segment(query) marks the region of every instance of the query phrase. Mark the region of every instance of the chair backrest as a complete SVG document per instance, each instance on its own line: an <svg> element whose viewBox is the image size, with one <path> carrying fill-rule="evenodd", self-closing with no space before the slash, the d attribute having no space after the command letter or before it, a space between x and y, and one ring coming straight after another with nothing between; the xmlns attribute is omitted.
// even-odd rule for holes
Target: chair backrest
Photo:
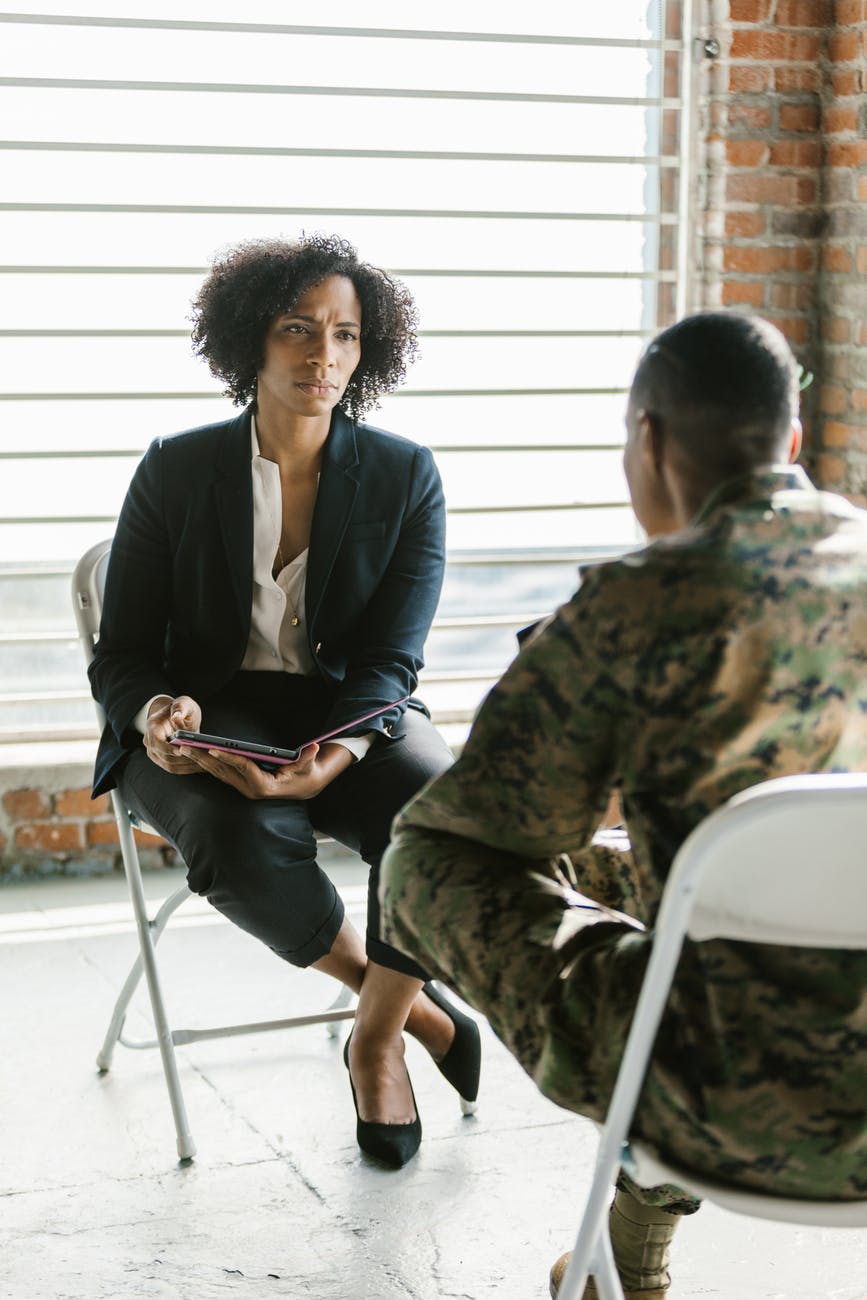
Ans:
<svg viewBox="0 0 867 1300"><path fill-rule="evenodd" d="M607 1115L599 1159L608 1165L612 1178L621 1158L685 935L698 939L722 937L824 948L867 948L867 774L828 774L780 778L751 787L711 814L687 837L675 857L655 923L653 945Z"/></svg>
<svg viewBox="0 0 867 1300"><path fill-rule="evenodd" d="M89 548L76 564L72 578L72 594L73 606L79 638L89 643L89 651L85 648L88 663L93 655L93 650L99 629L107 568L113 539L105 539Z"/></svg>
<svg viewBox="0 0 867 1300"><path fill-rule="evenodd" d="M112 539L106 539L90 547L76 564L72 579L72 600L78 635L85 661L89 665L93 657L100 624L106 575L112 542ZM95 704L100 727L105 726L105 717L100 705Z"/></svg>
<svg viewBox="0 0 867 1300"><path fill-rule="evenodd" d="M746 789L708 817L685 841L675 858L656 929L667 927L676 911L682 912L688 936L698 940L720 937L756 942L831 948L867 947L867 773L801 775L775 779Z"/></svg>
<svg viewBox="0 0 867 1300"><path fill-rule="evenodd" d="M697 1178L692 1170L680 1170L638 1141L629 1142L634 1114L685 935L701 941L717 937L822 948L867 949L867 774L806 774L775 779L743 791L707 817L686 839L676 854L655 922L652 948L601 1136L594 1177L572 1258L560 1287L561 1300L578 1300L589 1272L603 1278L611 1295L620 1294L606 1226L610 1189L621 1167L645 1188L671 1183L742 1213L817 1225L867 1227L867 1201L814 1201L749 1192Z"/></svg>

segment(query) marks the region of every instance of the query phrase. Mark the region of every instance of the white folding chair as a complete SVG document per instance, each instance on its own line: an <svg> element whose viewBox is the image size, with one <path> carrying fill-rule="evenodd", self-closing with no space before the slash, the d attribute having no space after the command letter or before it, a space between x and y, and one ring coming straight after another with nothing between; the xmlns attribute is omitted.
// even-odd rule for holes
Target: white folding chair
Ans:
<svg viewBox="0 0 867 1300"><path fill-rule="evenodd" d="M183 1161L192 1160L196 1148L189 1127L174 1051L175 1046L206 1039L220 1038L320 1023L326 1024L332 1038L338 1034L337 1022L354 1017L351 992L344 987L328 1010L277 1020L199 1029L172 1029L168 1021L156 959L155 947L173 912L192 895L185 883L164 901L153 917L149 919L133 826L149 832L150 828L135 821L115 788L110 795L119 835L121 853L138 934L139 952L116 1001L105 1039L96 1059L100 1072L108 1072L116 1043L135 1049L159 1047L176 1131L178 1156ZM72 598L78 633L86 663L92 660L99 629L105 580L111 546L110 538L93 546L79 560L72 578ZM133 1040L122 1034L128 1006L144 972L146 978L156 1037L148 1040ZM100 728L106 724L103 709L95 705Z"/></svg>
<svg viewBox="0 0 867 1300"><path fill-rule="evenodd" d="M734 1212L780 1221L817 1226L867 1228L867 1200L813 1201L738 1189L674 1166L628 1135L659 1025L685 937L698 941L717 938L828 949L867 949L867 774L817 774L773 779L746 790L712 813L690 834L676 855L656 922L652 951L602 1132L592 1183L571 1261L561 1283L557 1300L579 1300L591 1275L602 1300L624 1300L608 1232L608 1210L612 1188L621 1166L640 1187L671 1183Z"/></svg>

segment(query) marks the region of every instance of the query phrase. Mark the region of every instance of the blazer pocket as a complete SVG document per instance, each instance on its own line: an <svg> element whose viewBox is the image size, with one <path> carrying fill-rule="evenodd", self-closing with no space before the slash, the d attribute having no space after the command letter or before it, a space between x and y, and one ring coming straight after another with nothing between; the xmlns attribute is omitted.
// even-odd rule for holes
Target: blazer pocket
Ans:
<svg viewBox="0 0 867 1300"><path fill-rule="evenodd" d="M344 539L348 542L353 542L369 540L381 540L385 538L386 529L385 520L380 521L349 523Z"/></svg>

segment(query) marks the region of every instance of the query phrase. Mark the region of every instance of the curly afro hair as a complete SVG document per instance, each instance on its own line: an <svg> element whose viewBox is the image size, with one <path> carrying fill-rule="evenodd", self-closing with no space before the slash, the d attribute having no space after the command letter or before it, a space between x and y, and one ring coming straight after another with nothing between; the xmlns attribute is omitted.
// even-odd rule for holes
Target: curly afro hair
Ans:
<svg viewBox="0 0 867 1300"><path fill-rule="evenodd" d="M339 404L350 417L358 419L403 381L407 367L417 354L417 310L407 287L381 270L359 261L355 248L346 240L334 235L302 235L297 241L255 240L235 246L216 262L193 302L193 351L203 358L236 404L247 403L255 397L257 372L263 366L266 335L275 317L289 310L306 291L332 274L351 279L361 304L361 359Z"/></svg>

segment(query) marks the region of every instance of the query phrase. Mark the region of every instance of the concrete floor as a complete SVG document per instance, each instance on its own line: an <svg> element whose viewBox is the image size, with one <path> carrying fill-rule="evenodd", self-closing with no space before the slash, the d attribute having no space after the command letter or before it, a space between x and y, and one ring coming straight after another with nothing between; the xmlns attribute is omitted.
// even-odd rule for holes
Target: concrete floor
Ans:
<svg viewBox="0 0 867 1300"><path fill-rule="evenodd" d="M595 1149L595 1129L543 1099L486 1028L482 1100L476 1117L462 1118L454 1095L413 1041L407 1051L425 1131L420 1155L399 1173L372 1167L359 1152L340 1043L319 1026L180 1048L182 1080L199 1153L193 1165L179 1167L158 1054L118 1050L111 1072L100 1078L93 1064L115 994L135 947L122 881L83 879L0 887L0 1114L4 1131L0 1169L0 1295L6 1300L91 1300L120 1296L202 1300L310 1296L317 1300L545 1300L548 1265L573 1239ZM683 1225L675 1245L670 1300L710 1297L766 1300L866 1300L867 1233L808 1230L741 1219L708 1206ZM213 1006L227 1019L257 1020L330 1001L329 983L315 974L295 974L196 900L185 908L160 947L175 1023L213 1024ZM361 876L355 866L337 866L335 874L351 905L362 899ZM167 894L178 873L165 872L147 879L149 896ZM131 1019L144 1027L141 1009Z"/></svg>

